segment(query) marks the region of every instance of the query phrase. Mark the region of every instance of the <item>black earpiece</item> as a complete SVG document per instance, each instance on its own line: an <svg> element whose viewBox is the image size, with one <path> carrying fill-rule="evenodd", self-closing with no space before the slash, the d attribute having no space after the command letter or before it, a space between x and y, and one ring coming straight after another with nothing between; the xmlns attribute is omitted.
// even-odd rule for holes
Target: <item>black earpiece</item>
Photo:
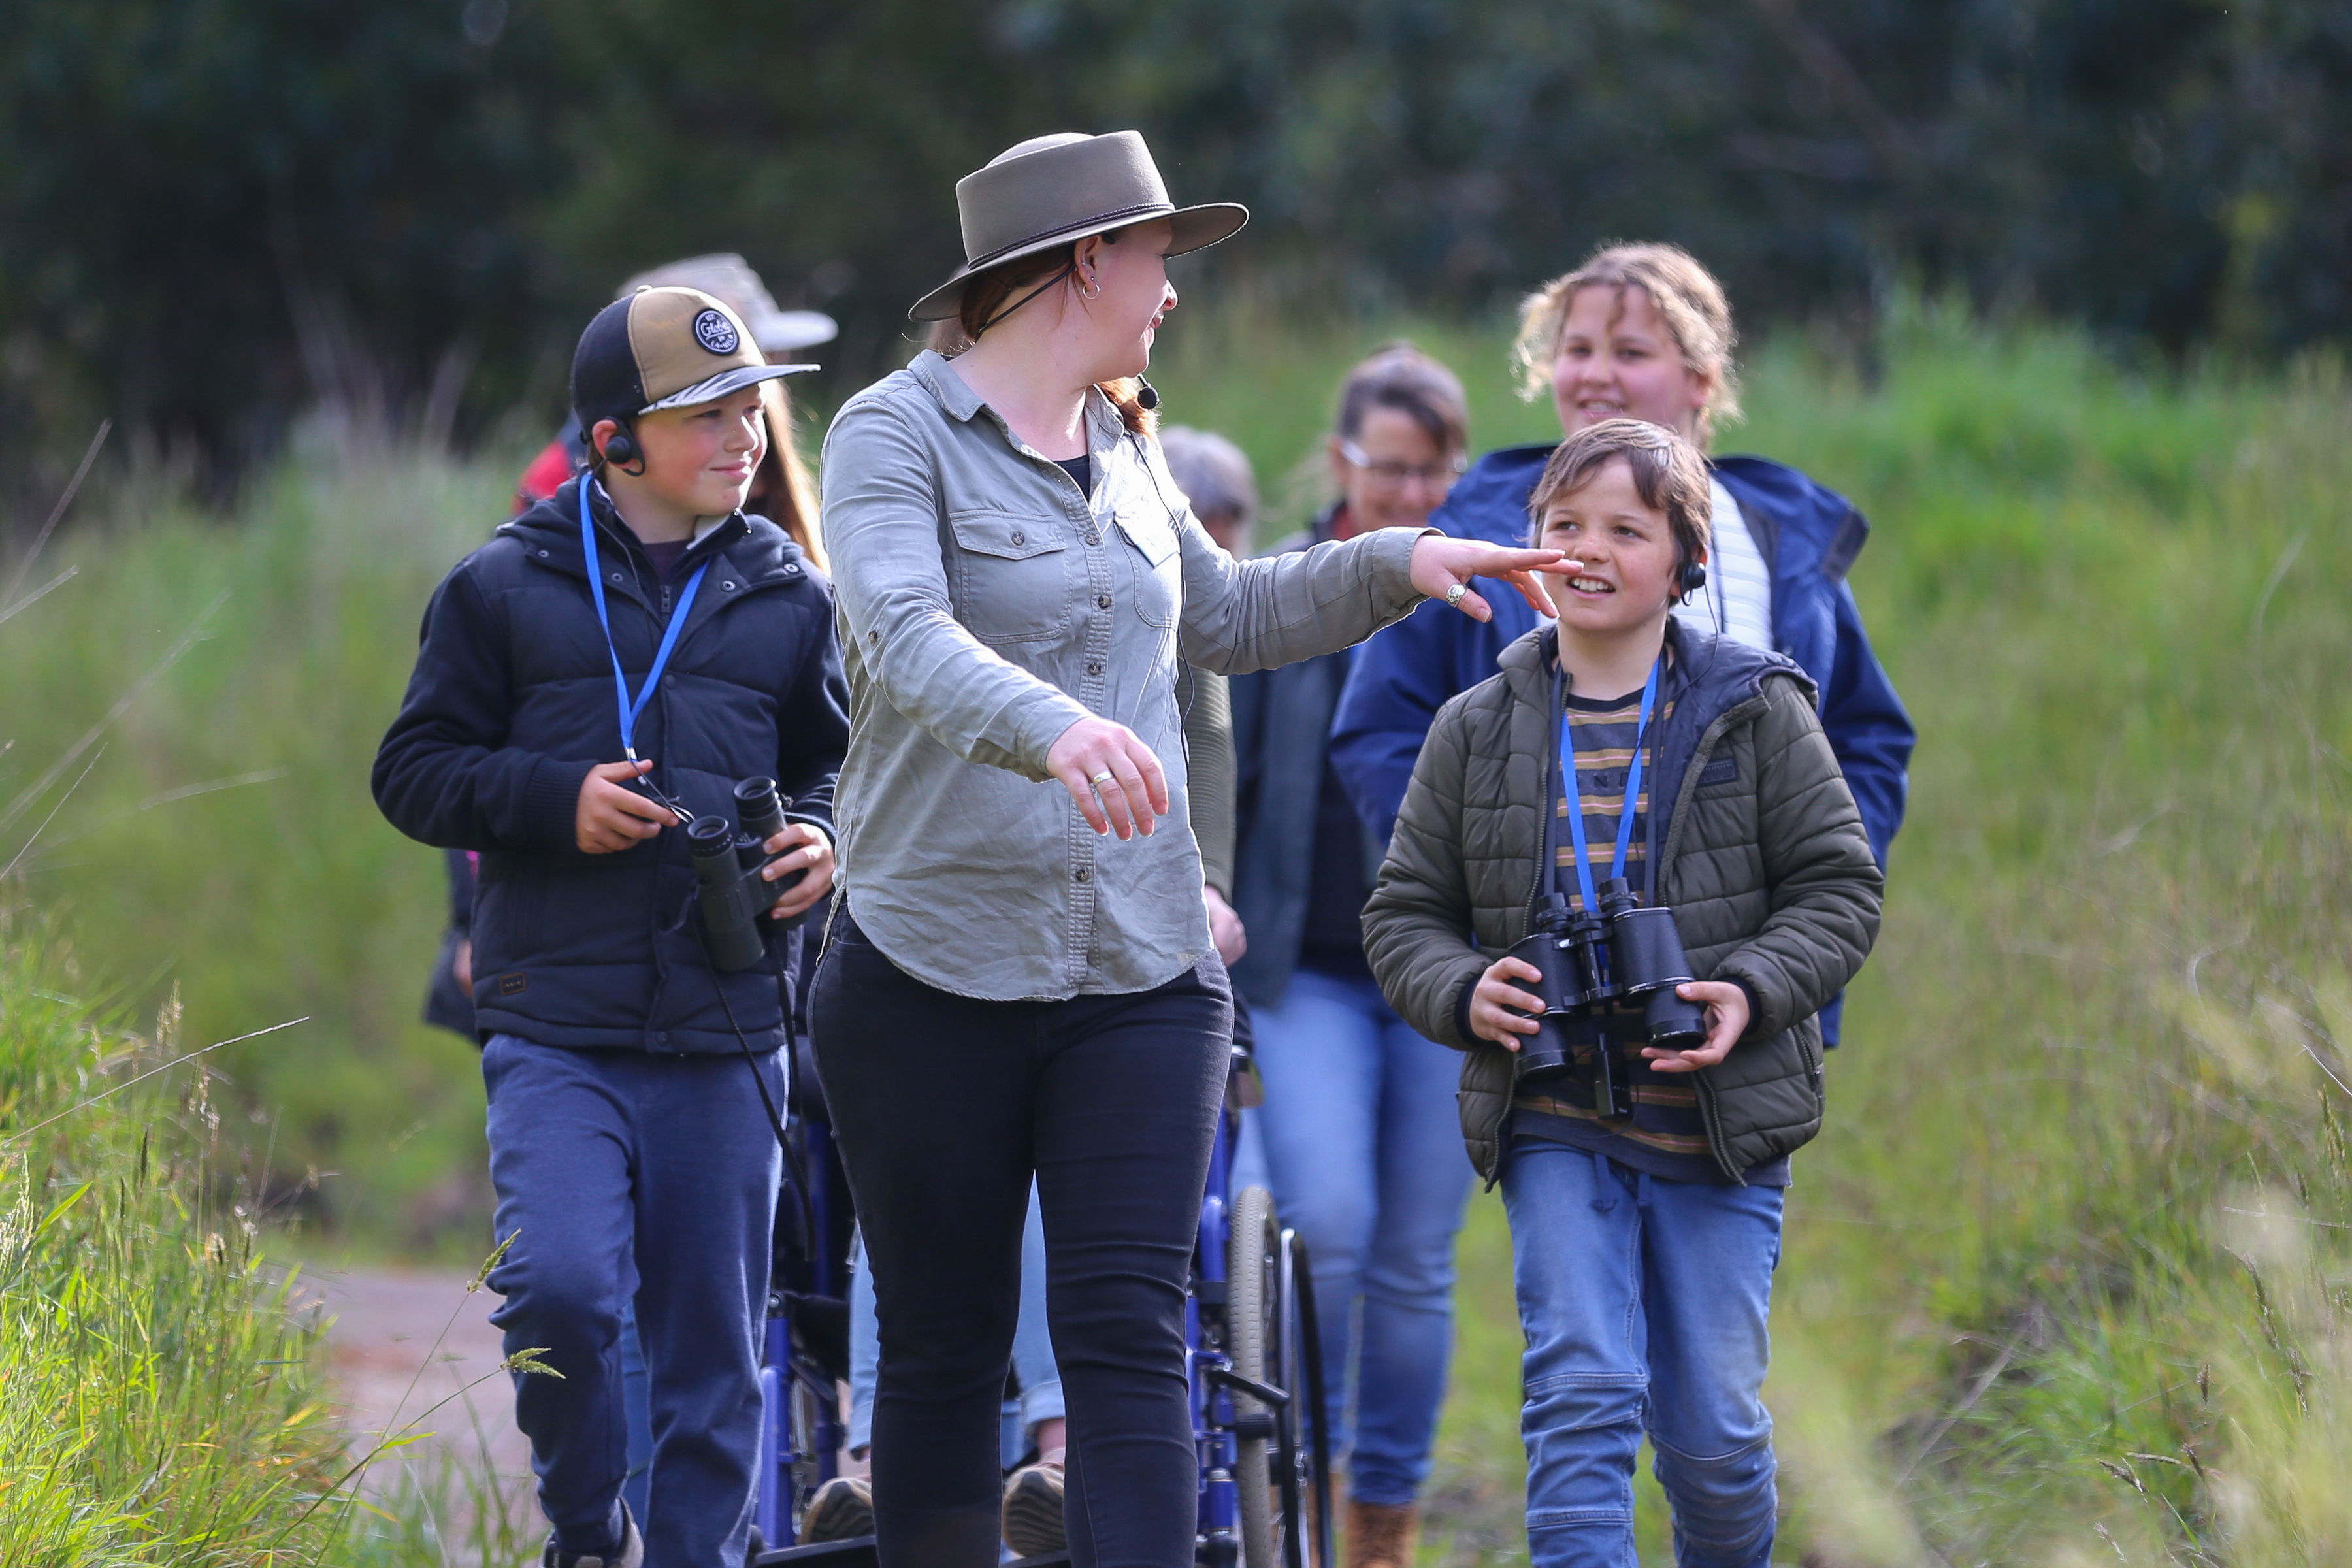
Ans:
<svg viewBox="0 0 2352 1568"><path fill-rule="evenodd" d="M628 429L625 426L616 429L604 444L602 454L604 460L625 469L640 460L642 455Z"/></svg>
<svg viewBox="0 0 2352 1568"><path fill-rule="evenodd" d="M1696 561L1686 561L1680 569L1678 579L1680 595L1684 600L1704 590L1707 582L1706 568L1703 563Z"/></svg>
<svg viewBox="0 0 2352 1568"><path fill-rule="evenodd" d="M1160 395L1145 376L1138 375L1139 387L1136 400L1139 406L1147 411L1156 410L1160 403Z"/></svg>

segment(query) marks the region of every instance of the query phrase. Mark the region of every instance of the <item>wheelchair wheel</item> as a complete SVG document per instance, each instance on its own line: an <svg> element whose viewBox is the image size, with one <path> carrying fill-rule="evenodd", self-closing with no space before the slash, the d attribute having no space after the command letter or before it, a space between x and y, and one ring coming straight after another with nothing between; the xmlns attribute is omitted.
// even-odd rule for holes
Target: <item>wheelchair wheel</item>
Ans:
<svg viewBox="0 0 2352 1568"><path fill-rule="evenodd" d="M1228 1347L1234 1371L1255 1383L1268 1384L1280 1342L1276 1314L1280 1242L1269 1193L1252 1186L1236 1194L1231 1211L1227 1268ZM1242 1568L1278 1568L1286 1511L1277 1499L1280 1434L1286 1411L1271 1411L1263 1402L1236 1391L1233 1395L1237 1434L1234 1480L1239 1515Z"/></svg>
<svg viewBox="0 0 2352 1568"><path fill-rule="evenodd" d="M1276 1295L1276 1350L1273 1381L1294 1396L1277 1425L1280 1445L1275 1457L1287 1528L1284 1532L1284 1568L1331 1568L1333 1522L1324 1364L1306 1246L1295 1230L1284 1228L1279 1235Z"/></svg>

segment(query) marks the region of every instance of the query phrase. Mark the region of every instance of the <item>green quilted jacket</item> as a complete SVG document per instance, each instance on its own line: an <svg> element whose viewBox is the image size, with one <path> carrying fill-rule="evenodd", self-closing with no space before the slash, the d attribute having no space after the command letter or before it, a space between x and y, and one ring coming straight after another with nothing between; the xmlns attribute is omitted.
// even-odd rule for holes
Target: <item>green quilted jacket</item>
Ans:
<svg viewBox="0 0 2352 1568"><path fill-rule="evenodd" d="M1671 713L1653 738L1649 857L1662 901L1673 909L1696 976L1742 983L1754 1003L1750 1027L1723 1062L1693 1076L1714 1159L1729 1178L1803 1145L1819 1131L1824 1099L1818 1009L1856 974L1877 934L1883 879L1847 786L1816 716L1813 686L1794 662L1669 622ZM1422 749L1376 889L1363 912L1367 955L1390 1003L1418 1032L1465 1052L1458 1099L1472 1164L1490 1184L1496 1179L1513 1089L1513 1056L1466 1033L1468 994L1487 964L1528 932L1539 882L1543 819L1558 800L1558 729L1565 694L1549 625L1507 647L1496 675L1445 704Z"/></svg>

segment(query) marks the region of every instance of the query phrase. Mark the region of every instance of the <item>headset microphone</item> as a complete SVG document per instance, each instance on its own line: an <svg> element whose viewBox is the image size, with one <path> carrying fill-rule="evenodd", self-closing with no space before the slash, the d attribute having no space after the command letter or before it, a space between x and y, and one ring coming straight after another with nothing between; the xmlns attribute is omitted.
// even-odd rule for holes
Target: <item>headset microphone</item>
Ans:
<svg viewBox="0 0 2352 1568"><path fill-rule="evenodd" d="M1147 411L1156 410L1160 403L1160 395L1146 377L1139 375L1136 378L1139 386L1135 398L1139 406Z"/></svg>

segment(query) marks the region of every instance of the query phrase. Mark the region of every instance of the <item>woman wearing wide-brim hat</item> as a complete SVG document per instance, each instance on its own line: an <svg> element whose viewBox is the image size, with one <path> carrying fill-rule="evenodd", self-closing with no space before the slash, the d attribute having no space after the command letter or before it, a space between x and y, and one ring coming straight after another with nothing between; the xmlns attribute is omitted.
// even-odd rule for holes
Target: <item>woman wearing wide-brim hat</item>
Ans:
<svg viewBox="0 0 2352 1568"><path fill-rule="evenodd" d="M1192 1560L1194 1473L1181 1340L1185 1278L1229 1048L1230 993L1207 931L1174 695L1177 660L1231 674L1312 657L1358 641L1434 595L1483 618L1472 576L1508 579L1540 607L1530 574L1559 557L1394 529L1265 561L1235 562L1195 521L1157 450L1146 370L1159 321L1176 302L1166 258L1228 237L1247 217L1235 205L1176 207L1137 132L1024 142L958 184L966 265L914 307L917 320L958 319L973 345L951 363L929 351L848 402L829 430L823 460L824 526L834 556L854 725L838 800L843 889L813 1002L816 1048L873 1265L883 1353L874 1426L874 1500L884 1563L977 1568L997 1557L997 1407L1015 1319L1021 1227L1034 1173L1048 1241L1050 1320L1070 1415L1066 1520L1074 1563L1183 1564Z"/></svg>

